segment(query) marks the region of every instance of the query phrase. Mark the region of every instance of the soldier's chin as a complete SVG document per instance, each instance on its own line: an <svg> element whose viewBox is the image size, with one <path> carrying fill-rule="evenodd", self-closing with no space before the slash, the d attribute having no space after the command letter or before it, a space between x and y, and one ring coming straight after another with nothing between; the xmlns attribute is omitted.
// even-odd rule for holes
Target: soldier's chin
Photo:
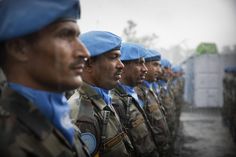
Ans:
<svg viewBox="0 0 236 157"><path fill-rule="evenodd" d="M71 81L70 86L67 87L70 88L69 90L75 89L80 87L82 85L83 81L81 77L82 76L78 76L73 80L75 81Z"/></svg>

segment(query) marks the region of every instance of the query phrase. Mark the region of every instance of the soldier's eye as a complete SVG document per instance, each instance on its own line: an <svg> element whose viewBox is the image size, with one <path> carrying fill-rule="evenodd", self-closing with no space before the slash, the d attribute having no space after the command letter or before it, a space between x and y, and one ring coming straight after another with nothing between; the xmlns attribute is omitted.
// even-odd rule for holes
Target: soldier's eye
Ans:
<svg viewBox="0 0 236 157"><path fill-rule="evenodd" d="M64 38L77 37L77 34L74 30L70 29L64 29L60 31L58 35L60 36L58 37Z"/></svg>

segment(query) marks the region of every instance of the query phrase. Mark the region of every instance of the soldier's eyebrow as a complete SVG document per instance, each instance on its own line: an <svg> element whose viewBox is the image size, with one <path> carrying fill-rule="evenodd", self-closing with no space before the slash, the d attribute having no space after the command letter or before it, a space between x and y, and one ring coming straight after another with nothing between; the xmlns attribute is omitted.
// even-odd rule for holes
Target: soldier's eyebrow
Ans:
<svg viewBox="0 0 236 157"><path fill-rule="evenodd" d="M55 25L50 28L53 32L57 33L64 32L68 32L69 34L78 36L80 35L80 31L77 25L76 25L72 22L65 23L61 22L62 23L59 23Z"/></svg>

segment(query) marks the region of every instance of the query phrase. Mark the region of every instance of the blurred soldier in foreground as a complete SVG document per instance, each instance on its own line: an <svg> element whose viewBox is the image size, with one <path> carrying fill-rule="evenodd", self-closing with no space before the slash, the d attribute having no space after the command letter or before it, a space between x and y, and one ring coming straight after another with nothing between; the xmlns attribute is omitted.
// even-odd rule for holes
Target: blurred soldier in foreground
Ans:
<svg viewBox="0 0 236 157"><path fill-rule="evenodd" d="M145 64L144 56L146 55L146 49L141 46L137 44L129 43L123 43L121 47L121 59L125 66L120 83L111 91L112 97L112 103L116 110L119 115L122 124L129 136L134 147L135 151L135 157L155 157L159 156L157 150L152 134L151 129L150 123L147 117L143 108L143 103L139 99L134 89L135 86L143 82L145 75L147 71Z"/></svg>
<svg viewBox="0 0 236 157"><path fill-rule="evenodd" d="M82 76L84 82L82 86L70 97L69 102L72 108L72 116L75 123L82 131L82 138L87 145L92 156L111 157L129 157L132 150L132 147L126 134L123 130L117 114L111 104L111 99L109 95L109 90L113 88L117 84L121 77L122 70L124 66L120 60L120 54L121 38L109 32L101 31L93 31L82 34L80 37L81 41L86 45L92 57L87 61L84 72Z"/></svg>
<svg viewBox="0 0 236 157"><path fill-rule="evenodd" d="M152 130L154 134L154 138L156 143L158 147L158 151L162 157L166 156L166 154L168 150L168 145L170 136L168 127L164 113L161 107L160 99L158 97L155 93L154 89L153 88L153 84L156 80L157 82L157 77L161 70L160 59L161 58L160 53L154 50L147 50L147 54L145 57L145 64L148 70L145 79L142 84L139 85L136 89L137 94L144 104L143 108L150 122Z"/></svg>
<svg viewBox="0 0 236 157"><path fill-rule="evenodd" d="M7 82L7 88L3 91L0 103L0 151L1 157L63 157L70 157L74 156L81 157L89 156L87 149L78 135L79 132L75 131L69 117L69 107L62 92L76 88L81 84L81 74L83 70L85 59L89 57L86 49L77 38L80 33L76 21L80 15L80 9L79 2L75 0L59 0L55 1L45 0L36 1L24 0L19 1L13 0L0 1L0 60L1 66L6 76Z"/></svg>

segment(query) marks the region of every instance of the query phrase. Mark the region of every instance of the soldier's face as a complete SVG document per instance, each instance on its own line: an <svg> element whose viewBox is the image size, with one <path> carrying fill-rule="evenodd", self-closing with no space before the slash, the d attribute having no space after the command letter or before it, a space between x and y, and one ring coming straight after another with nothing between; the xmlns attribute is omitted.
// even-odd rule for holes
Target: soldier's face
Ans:
<svg viewBox="0 0 236 157"><path fill-rule="evenodd" d="M162 79L165 80L169 80L171 77L171 68L163 68L162 71L163 69Z"/></svg>
<svg viewBox="0 0 236 157"><path fill-rule="evenodd" d="M34 87L45 90L52 91L63 91L73 89L78 87L82 83L81 76L83 71L84 65L86 59L89 55L87 50L81 42L77 38L80 33L80 31L76 23L72 21L62 21L60 22L54 23L39 31L35 40L28 48L30 52L29 57L27 69L29 75L31 83Z"/></svg>
<svg viewBox="0 0 236 157"><path fill-rule="evenodd" d="M150 62L146 62L145 64L148 70L147 74L146 75L146 80L150 82L154 82L156 81L158 76L159 76L161 68L160 65L160 61L148 61Z"/></svg>
<svg viewBox="0 0 236 157"><path fill-rule="evenodd" d="M108 90L114 88L115 86L121 78L121 76L124 66L122 62L120 60L120 50L115 50L110 52L109 52L95 58L95 59L91 64L91 72L93 83L97 86Z"/></svg>
<svg viewBox="0 0 236 157"><path fill-rule="evenodd" d="M127 84L128 85L133 86L137 86L137 85L142 83L144 81L145 77L146 74L148 70L146 66L145 67L145 63L144 58L142 58L136 61L132 61L129 63L125 64L124 72L122 76L122 78L123 82Z"/></svg>

